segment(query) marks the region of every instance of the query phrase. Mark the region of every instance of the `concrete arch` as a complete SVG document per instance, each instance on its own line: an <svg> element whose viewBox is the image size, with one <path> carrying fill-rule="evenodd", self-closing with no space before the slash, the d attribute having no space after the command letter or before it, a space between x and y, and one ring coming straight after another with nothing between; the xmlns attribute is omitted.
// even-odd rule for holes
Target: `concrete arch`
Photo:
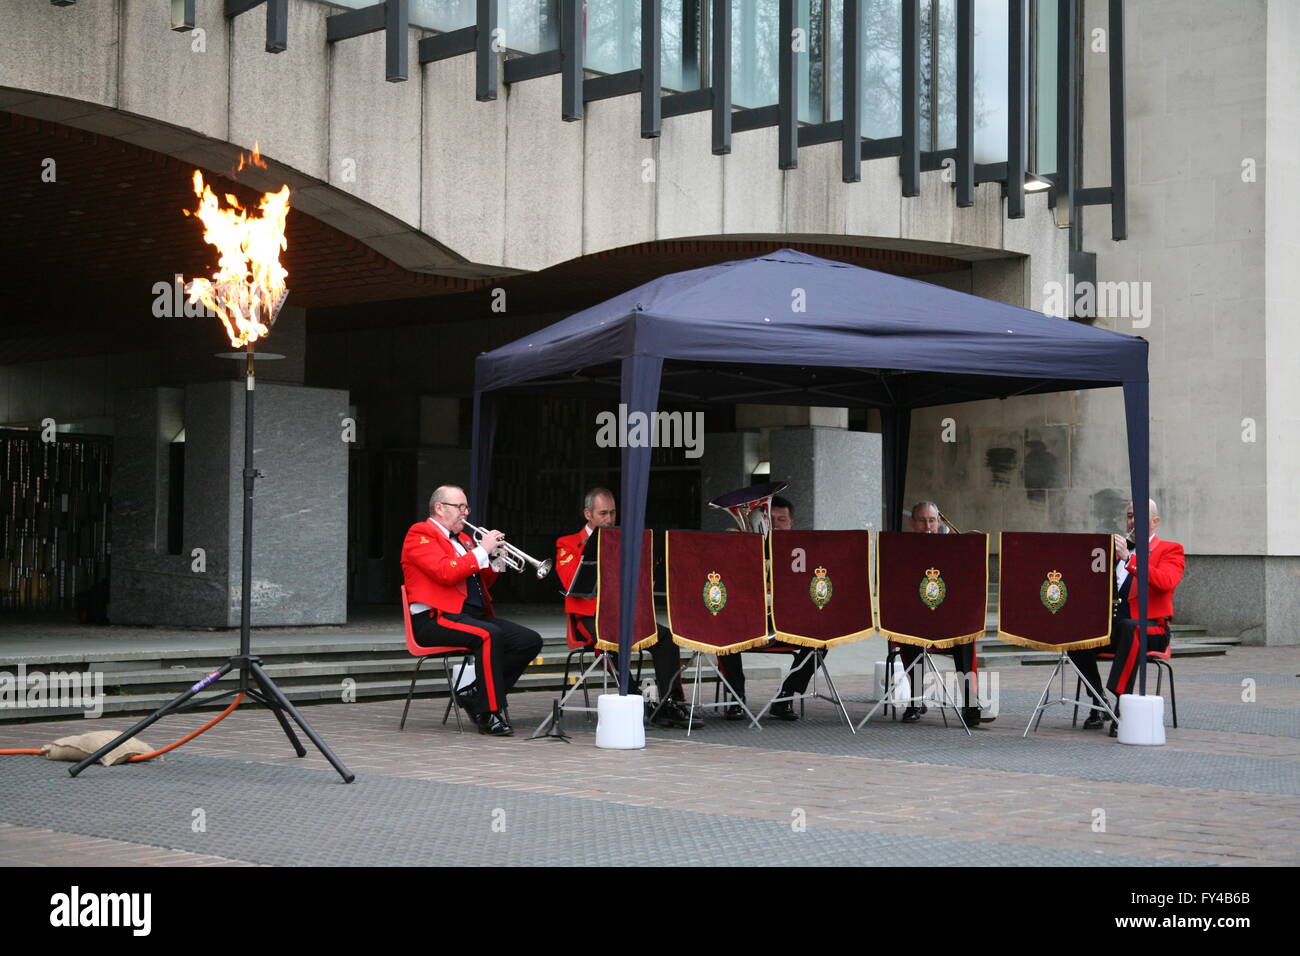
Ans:
<svg viewBox="0 0 1300 956"><path fill-rule="evenodd" d="M483 278L542 269L593 253L641 242L684 238L771 237L780 242L809 238L853 244L917 244L958 258L1030 257L1023 303L1037 308L1045 281L1065 276L1069 237L1055 227L1044 195L1030 195L1025 219L1007 220L998 183L980 185L974 206L959 210L942 172L923 173L920 197L903 199L895 159L865 162L859 184L841 182L837 143L801 148L797 170L777 168L777 132L773 127L735 134L730 155L712 155L707 112L667 118L658 139L641 139L638 94L589 102L582 122L561 121L559 75L505 85L497 101L477 103L472 55L424 64L404 84L384 81L384 36L373 34L331 45L326 40L326 18L337 10L305 0L290 0L288 48L278 56L264 53L261 17L224 18L224 0L199 0L195 34L171 32L168 0L115 0L60 8L37 2L11 10L0 43L0 108L92 130L212 169L229 168L236 153L258 141L272 165L266 186L289 181L299 209L366 243L408 270ZM412 64L418 63L418 40L428 32L412 28L408 39Z"/></svg>

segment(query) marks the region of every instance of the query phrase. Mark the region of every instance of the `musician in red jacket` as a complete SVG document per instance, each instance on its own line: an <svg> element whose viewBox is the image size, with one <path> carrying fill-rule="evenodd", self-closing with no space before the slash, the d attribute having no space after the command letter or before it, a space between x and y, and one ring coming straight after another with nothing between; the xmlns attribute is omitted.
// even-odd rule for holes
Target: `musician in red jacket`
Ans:
<svg viewBox="0 0 1300 956"><path fill-rule="evenodd" d="M429 518L412 526L406 534L401 557L414 637L421 646L464 646L474 654L476 682L456 694L459 702L475 721L481 733L496 736L510 736L514 732L508 720L506 696L541 649L542 637L528 628L494 616L489 590L498 573L491 566L490 556L505 538L501 531L488 531L477 544L463 529L469 510L465 493L459 486L447 485L436 488L430 500Z"/></svg>
<svg viewBox="0 0 1300 956"><path fill-rule="evenodd" d="M1147 637L1147 651L1162 651L1168 648L1170 639L1169 626L1173 617L1173 596L1185 570L1185 553L1181 544L1160 539L1154 532L1161 521L1155 501L1149 502L1148 620ZM1115 710L1119 713L1118 697L1124 694L1131 694L1139 662L1138 658L1140 646L1137 628L1120 629L1112 638L1115 655L1106 686L1117 698ZM1115 534L1115 556L1128 575L1137 575L1136 555L1130 552L1130 541ZM1128 587L1129 617L1136 620L1139 615L1138 588ZM1127 523L1130 540L1134 534L1134 508L1131 502L1127 510ZM1117 736L1118 725L1111 723L1110 736Z"/></svg>
<svg viewBox="0 0 1300 956"><path fill-rule="evenodd" d="M587 522L579 532L556 539L555 570L565 590L569 588L577 571L586 542L595 528L616 526L616 507L613 493L606 488L596 487L588 491L584 498L583 514ZM676 677L680 664L679 652L667 628L659 625L657 641L649 649L655 668L657 689L661 695L667 694L671 699L658 709L654 723L663 726L686 728L689 723L689 712L684 706L680 681ZM568 625L568 647L595 646L596 600L565 595L565 608ZM635 694L640 692L634 676L628 692ZM609 651L611 661L617 663L617 654ZM698 714L694 719L697 725L702 721ZM647 714L655 709L647 704Z"/></svg>

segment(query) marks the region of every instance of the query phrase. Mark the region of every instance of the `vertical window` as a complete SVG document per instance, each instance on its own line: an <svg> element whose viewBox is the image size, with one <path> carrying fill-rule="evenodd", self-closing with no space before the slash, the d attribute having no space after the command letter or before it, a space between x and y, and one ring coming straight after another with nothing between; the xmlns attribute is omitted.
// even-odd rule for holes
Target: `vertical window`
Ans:
<svg viewBox="0 0 1300 956"><path fill-rule="evenodd" d="M498 16L504 31L505 46L511 50L527 53L536 53L557 49L559 45L559 19L558 0L501 0Z"/></svg>
<svg viewBox="0 0 1300 956"><path fill-rule="evenodd" d="M732 4L732 101L735 106L745 108L759 107L776 103L778 99L778 60L779 0L729 0Z"/></svg>
<svg viewBox="0 0 1300 956"><path fill-rule="evenodd" d="M873 140L901 136L902 57L902 0L862 0L862 64L859 97L861 105L861 135ZM842 45L843 7L842 0L832 0L834 50L831 65L833 94L831 120L842 116Z"/></svg>
<svg viewBox="0 0 1300 956"><path fill-rule="evenodd" d="M707 68L705 79L701 82L701 65L707 63L708 23L710 12L708 0L662 0L661 9L662 18L661 83L665 89L680 91L688 91L698 89L707 84Z"/></svg>
<svg viewBox="0 0 1300 956"><path fill-rule="evenodd" d="M447 32L474 25L477 17L476 0L410 0L409 9L410 23L415 26ZM349 2L349 0L333 0L354 7L362 7L371 5L371 0L360 2Z"/></svg>
<svg viewBox="0 0 1300 956"><path fill-rule="evenodd" d="M976 163L1001 163L1007 161L1008 131L1008 31L1009 9L1007 0L974 0L974 158Z"/></svg>
<svg viewBox="0 0 1300 956"><path fill-rule="evenodd" d="M587 0L586 13L585 67L594 71L610 74L639 69L641 52L640 0ZM680 32L680 19L677 27Z"/></svg>
<svg viewBox="0 0 1300 956"><path fill-rule="evenodd" d="M1057 81L1058 9L1057 0L1035 0L1032 6L1031 54L1034 72L1031 88L1032 107L1030 168L1034 173L1049 175L1058 171L1057 146L1058 85Z"/></svg>

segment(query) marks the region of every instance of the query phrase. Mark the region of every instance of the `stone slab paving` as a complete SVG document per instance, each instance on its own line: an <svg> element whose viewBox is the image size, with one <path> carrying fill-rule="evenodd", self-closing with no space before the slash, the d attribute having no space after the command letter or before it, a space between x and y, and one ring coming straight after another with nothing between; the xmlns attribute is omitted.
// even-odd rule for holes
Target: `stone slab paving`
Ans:
<svg viewBox="0 0 1300 956"><path fill-rule="evenodd" d="M0 757L0 842L0 863L41 865L52 859L112 865L172 863L339 864L658 863L812 864L1293 865L1300 861L1300 742L1294 733L1268 732L1278 718L1245 720L1259 706L1300 722L1300 691L1274 679L1300 672L1300 648L1244 648L1227 657L1180 660L1178 670L1180 685L1188 715L1207 705L1242 708L1236 728L1230 711L1215 714L1214 726L1170 729L1166 748L1126 748L1098 733L1070 729L1068 709L1044 719L1040 733L1020 739L1028 712L1048 673L1038 666L1000 671L1003 713L968 739L930 714L917 726L874 720L854 737L825 703L810 703L807 720L751 730L712 716L698 733L654 730L644 751L598 751L588 724L577 714L565 721L574 743L491 739L441 726L437 702L416 701L406 732L396 730L402 701L311 706L305 715L359 778L345 787L318 754L296 759L271 715L246 707L160 764L91 769L73 781L65 766L30 757ZM0 747L31 746L91 727L89 720L0 725ZM519 730L537 725L549 708L550 695L522 694L511 703ZM170 717L143 736L154 745L173 740L206 718L189 714ZM1241 702L1238 675L1258 677L1256 703ZM196 807L205 810L206 832L194 833L190 823ZM841 680L843 692L865 694L866 680ZM753 681L752 700L774 692L773 682ZM94 721L94 727L126 728L128 719ZM852 704L849 712L859 719L868 705Z"/></svg>

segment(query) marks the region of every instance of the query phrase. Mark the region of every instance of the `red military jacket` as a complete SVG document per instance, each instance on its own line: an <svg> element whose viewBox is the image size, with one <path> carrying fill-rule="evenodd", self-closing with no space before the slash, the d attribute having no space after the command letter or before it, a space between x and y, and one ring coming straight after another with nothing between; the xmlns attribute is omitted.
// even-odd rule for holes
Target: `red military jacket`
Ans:
<svg viewBox="0 0 1300 956"><path fill-rule="evenodd" d="M1153 535L1149 548L1148 576L1149 580L1148 618L1162 623L1148 628L1148 634L1159 634L1165 630L1166 619L1172 619L1174 613L1173 596L1185 570L1185 553L1181 544L1162 540ZM1130 586L1129 593L1130 617L1136 619L1138 615L1138 589ZM1126 567L1132 575L1136 575L1136 555L1131 553Z"/></svg>
<svg viewBox="0 0 1300 956"><path fill-rule="evenodd" d="M473 554L459 555L442 528L429 518L413 525L407 532L403 545L401 559L408 601L428 605L445 613L460 613L467 595L466 579L476 572L480 574L486 617L494 616L489 589L498 574L489 567L480 570ZM471 552L475 544L463 533L458 537L462 546Z"/></svg>
<svg viewBox="0 0 1300 956"><path fill-rule="evenodd" d="M556 540L555 570L565 590L569 588L580 563L581 554L588 538L585 524L584 528L573 534L561 537ZM594 643L594 635L585 636L575 632L573 616L592 617L596 612L596 600L565 596L566 617L568 622L567 642L570 649Z"/></svg>

